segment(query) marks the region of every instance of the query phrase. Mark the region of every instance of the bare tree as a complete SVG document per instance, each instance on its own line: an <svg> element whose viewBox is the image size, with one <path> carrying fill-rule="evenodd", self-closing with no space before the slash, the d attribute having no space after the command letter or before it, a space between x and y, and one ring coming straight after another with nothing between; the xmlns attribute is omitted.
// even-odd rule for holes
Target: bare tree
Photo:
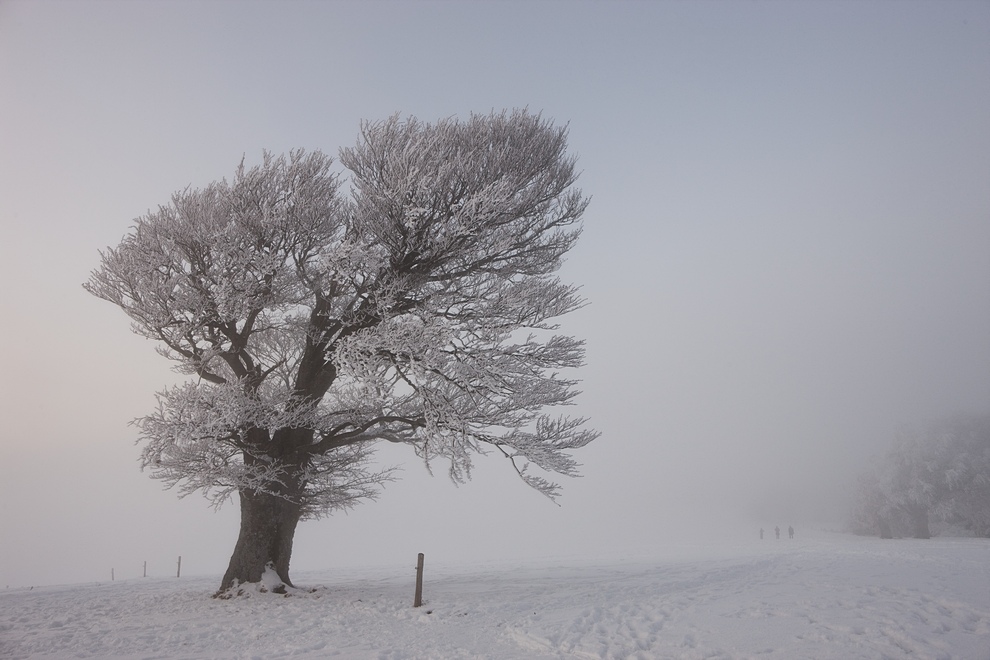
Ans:
<svg viewBox="0 0 990 660"><path fill-rule="evenodd" d="M241 513L240 533L220 590L259 580L268 567L288 586L293 533L300 518L318 517L374 496L391 473L371 469L372 445L381 440L410 445L428 467L441 460L454 481L469 479L473 454L494 450L505 455L525 482L553 499L560 489L542 474L575 475L577 465L567 451L587 444L599 435L578 418L563 416L558 407L573 403L576 382L560 372L583 364L583 341L557 334L554 319L584 305L575 288L553 275L578 237L587 201L575 187L575 160L566 154L566 130L524 110L429 123L397 118L363 125L357 146L340 151L340 161L349 171L350 194L343 194L331 157L297 150L252 168L239 167L233 179L175 193L170 203L140 218L118 246L102 253L102 263L84 286L89 292L124 309L137 333L159 342L159 351L193 380L159 393L158 410L136 421L143 440L142 466L184 494L201 490L218 505L237 492Z"/></svg>

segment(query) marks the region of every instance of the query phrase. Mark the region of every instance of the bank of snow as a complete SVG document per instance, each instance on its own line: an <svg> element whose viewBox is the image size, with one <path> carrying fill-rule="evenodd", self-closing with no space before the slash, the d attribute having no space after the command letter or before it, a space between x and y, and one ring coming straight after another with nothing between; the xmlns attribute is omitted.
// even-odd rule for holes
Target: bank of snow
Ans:
<svg viewBox="0 0 990 660"><path fill-rule="evenodd" d="M109 583L7 590L0 594L0 658L80 657L165 658L353 658L357 659L470 658L502 659L577 658L762 658L777 659L930 658L990 660L990 541L983 539L882 540L823 534L811 539L754 541L736 546L665 548L650 557L602 562L571 560L522 565L433 566L427 561L424 608L412 609L413 566L296 574L297 586L324 587L305 594L256 593L228 601L210 599L220 578L139 579Z"/></svg>

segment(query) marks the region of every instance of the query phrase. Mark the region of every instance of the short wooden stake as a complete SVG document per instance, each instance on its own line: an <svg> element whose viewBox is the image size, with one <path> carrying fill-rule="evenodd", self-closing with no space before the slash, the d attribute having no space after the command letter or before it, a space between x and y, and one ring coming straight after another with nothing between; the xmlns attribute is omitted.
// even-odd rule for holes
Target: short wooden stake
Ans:
<svg viewBox="0 0 990 660"><path fill-rule="evenodd" d="M177 574L177 578L181 577L180 576L181 570L181 556L178 557Z"/></svg>
<svg viewBox="0 0 990 660"><path fill-rule="evenodd" d="M114 570L112 567L111 572L111 581L114 581L115 577L114 576Z"/></svg>
<svg viewBox="0 0 990 660"><path fill-rule="evenodd" d="M143 577L147 577L147 563L145 560L143 570Z"/></svg>
<svg viewBox="0 0 990 660"><path fill-rule="evenodd" d="M414 601L414 607L420 607L422 603L423 570L424 566L424 554L419 552L416 570L416 583Z"/></svg>

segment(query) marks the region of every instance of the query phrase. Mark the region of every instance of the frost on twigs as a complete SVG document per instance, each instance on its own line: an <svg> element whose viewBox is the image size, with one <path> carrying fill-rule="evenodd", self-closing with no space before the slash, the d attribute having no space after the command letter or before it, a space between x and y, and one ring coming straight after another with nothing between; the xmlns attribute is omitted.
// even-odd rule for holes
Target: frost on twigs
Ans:
<svg viewBox="0 0 990 660"><path fill-rule="evenodd" d="M575 475L577 465L569 453L598 437L581 418L560 415L578 393L570 372L584 364L584 342L558 333L558 318L585 305L575 286L560 281L555 273L579 236L587 201L576 187L575 161L566 152L566 130L524 110L428 123L396 117L362 126L358 144L339 153L345 176L324 153L295 151L283 156L266 155L260 166L239 166L232 179L176 193L170 203L141 217L117 247L107 249L85 288L124 310L138 333L157 342L160 352L192 379L158 394L158 409L135 422L142 438L142 467L183 494L201 490L218 505L236 493L265 494L298 505L301 517L318 517L374 496L393 472L374 468L372 447L379 440L410 445L428 466L441 461L456 482L470 477L472 455L494 450L508 456L525 483L553 498L560 492L549 474Z"/></svg>

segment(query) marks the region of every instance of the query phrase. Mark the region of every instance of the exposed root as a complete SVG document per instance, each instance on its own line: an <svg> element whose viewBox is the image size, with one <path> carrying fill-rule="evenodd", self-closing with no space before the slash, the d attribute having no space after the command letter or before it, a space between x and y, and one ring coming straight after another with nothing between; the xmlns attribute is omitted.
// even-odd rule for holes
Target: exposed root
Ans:
<svg viewBox="0 0 990 660"><path fill-rule="evenodd" d="M211 597L215 599L228 600L235 598L266 594L282 595L283 597L318 594L324 588L314 588L308 589L298 588L281 580L271 563L269 564L258 582L242 583L235 580L229 588L219 590Z"/></svg>
<svg viewBox="0 0 990 660"><path fill-rule="evenodd" d="M219 590L212 595L213 599L230 600L236 598L246 598L254 596L280 595L287 598L291 596L320 598L327 589L322 587L299 588L280 584L270 587L260 583L237 583L225 590Z"/></svg>

